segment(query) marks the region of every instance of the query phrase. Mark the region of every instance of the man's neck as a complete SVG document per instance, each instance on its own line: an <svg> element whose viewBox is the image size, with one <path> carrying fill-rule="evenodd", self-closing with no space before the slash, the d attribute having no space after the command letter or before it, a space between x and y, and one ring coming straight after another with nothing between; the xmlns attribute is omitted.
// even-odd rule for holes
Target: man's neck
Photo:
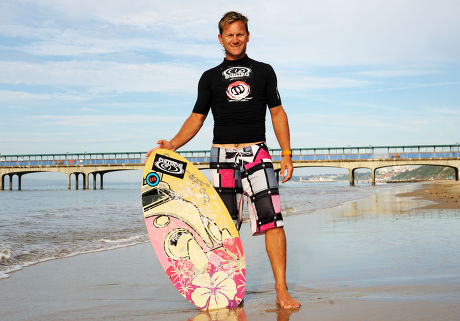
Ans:
<svg viewBox="0 0 460 321"><path fill-rule="evenodd" d="M226 55L225 59L231 61L240 60L246 57L247 57L246 53L242 53L241 55L235 56L226 54Z"/></svg>

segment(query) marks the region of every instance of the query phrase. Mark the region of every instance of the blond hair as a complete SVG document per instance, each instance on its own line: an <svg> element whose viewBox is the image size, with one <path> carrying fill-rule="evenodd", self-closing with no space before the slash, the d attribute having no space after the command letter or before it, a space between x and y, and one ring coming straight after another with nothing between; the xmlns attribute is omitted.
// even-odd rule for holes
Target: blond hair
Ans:
<svg viewBox="0 0 460 321"><path fill-rule="evenodd" d="M248 26L248 18L242 14L234 11L230 11L226 13L225 13L223 17L220 20L218 24L219 32L222 35L223 30L226 25L239 21L243 22L245 26L246 32L249 33Z"/></svg>

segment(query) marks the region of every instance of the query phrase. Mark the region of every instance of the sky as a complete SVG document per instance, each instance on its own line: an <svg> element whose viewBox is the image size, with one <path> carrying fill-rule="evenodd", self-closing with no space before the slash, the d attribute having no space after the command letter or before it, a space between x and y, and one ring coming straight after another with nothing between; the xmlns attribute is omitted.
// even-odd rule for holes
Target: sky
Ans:
<svg viewBox="0 0 460 321"><path fill-rule="evenodd" d="M97 152L140 152L154 148L157 139L171 139L191 112L196 98L198 80L204 71L220 63L224 56L217 39L217 22L227 10L237 10L248 16L250 35L247 54L251 58L271 64L276 72L283 105L289 117L292 147L316 147L450 144L460 143L460 1L456 0L327 0L249 1L233 4L229 1L79 0L0 1L0 155L17 154ZM203 128L182 150L204 150L211 146L213 119L210 113ZM279 148L267 112L267 143L272 148Z"/></svg>

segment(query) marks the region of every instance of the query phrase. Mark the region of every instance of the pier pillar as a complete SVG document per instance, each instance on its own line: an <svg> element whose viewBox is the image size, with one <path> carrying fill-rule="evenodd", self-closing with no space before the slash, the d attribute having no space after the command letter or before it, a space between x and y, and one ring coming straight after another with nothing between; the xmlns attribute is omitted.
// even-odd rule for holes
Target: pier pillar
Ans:
<svg viewBox="0 0 460 321"><path fill-rule="evenodd" d="M375 177L376 169L371 169L371 178L372 186L375 186L376 182L375 181Z"/></svg>
<svg viewBox="0 0 460 321"><path fill-rule="evenodd" d="M22 190L22 175L24 174L17 174L18 178L18 191Z"/></svg>
<svg viewBox="0 0 460 321"><path fill-rule="evenodd" d="M4 190L4 179L5 175L1 175L0 190Z"/></svg>
<svg viewBox="0 0 460 321"><path fill-rule="evenodd" d="M96 190L97 188L97 183L96 185L97 181L97 173L95 173L97 172L93 173L93 190Z"/></svg>
<svg viewBox="0 0 460 321"><path fill-rule="evenodd" d="M69 175L68 173L68 190L71 190L71 174L72 176L71 172Z"/></svg>
<svg viewBox="0 0 460 321"><path fill-rule="evenodd" d="M459 168L454 167L455 177L455 181L459 181Z"/></svg>
<svg viewBox="0 0 460 321"><path fill-rule="evenodd" d="M354 173L354 169L349 169L350 187L351 186L355 186L355 180Z"/></svg>
<svg viewBox="0 0 460 321"><path fill-rule="evenodd" d="M13 190L13 174L9 174L9 189L10 191Z"/></svg>
<svg viewBox="0 0 460 321"><path fill-rule="evenodd" d="M101 171L100 176L100 188L102 191L103 187L103 174Z"/></svg>
<svg viewBox="0 0 460 321"><path fill-rule="evenodd" d="M88 189L89 181L89 174L86 173L82 173L83 179L83 189L86 190Z"/></svg>
<svg viewBox="0 0 460 321"><path fill-rule="evenodd" d="M75 182L76 180L75 185L76 190L80 189L79 188L79 177L78 179L79 173L75 173L74 176L75 174Z"/></svg>

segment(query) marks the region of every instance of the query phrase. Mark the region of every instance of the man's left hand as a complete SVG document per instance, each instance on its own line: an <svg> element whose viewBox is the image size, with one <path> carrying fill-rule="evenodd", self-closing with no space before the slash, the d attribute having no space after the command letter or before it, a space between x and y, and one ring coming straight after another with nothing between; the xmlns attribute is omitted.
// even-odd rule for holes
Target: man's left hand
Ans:
<svg viewBox="0 0 460 321"><path fill-rule="evenodd" d="M281 162L280 173L281 177L283 177L282 183L284 183L288 181L292 178L293 170L294 170L292 162L292 159L290 155L286 155L282 157ZM287 172L285 176L285 174L286 170Z"/></svg>

